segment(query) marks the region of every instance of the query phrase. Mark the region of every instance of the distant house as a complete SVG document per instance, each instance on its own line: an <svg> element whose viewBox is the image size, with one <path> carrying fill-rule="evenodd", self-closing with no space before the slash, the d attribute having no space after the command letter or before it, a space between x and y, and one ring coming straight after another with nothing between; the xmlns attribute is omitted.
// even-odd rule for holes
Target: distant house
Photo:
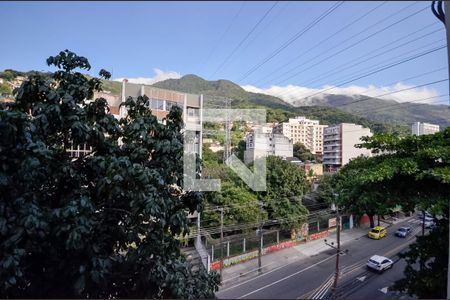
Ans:
<svg viewBox="0 0 450 300"><path fill-rule="evenodd" d="M281 134L274 134L270 127L263 126L256 129L251 133L246 136L246 149L244 153L244 162L247 164L251 163L257 159L261 157L266 157L270 155L284 158L293 156L293 146L292 141L288 138Z"/></svg>
<svg viewBox="0 0 450 300"><path fill-rule="evenodd" d="M428 123L418 122L414 122L411 127L412 133L414 135L420 135L433 134L440 131L440 129L439 125Z"/></svg>

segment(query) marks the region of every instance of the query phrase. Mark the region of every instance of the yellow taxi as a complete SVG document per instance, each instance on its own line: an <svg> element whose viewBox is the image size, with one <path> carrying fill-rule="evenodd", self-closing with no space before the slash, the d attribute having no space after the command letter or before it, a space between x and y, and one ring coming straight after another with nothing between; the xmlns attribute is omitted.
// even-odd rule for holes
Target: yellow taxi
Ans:
<svg viewBox="0 0 450 300"><path fill-rule="evenodd" d="M387 235L387 230L384 228L380 226L376 226L370 230L368 234L369 238L376 239L380 239L385 236Z"/></svg>

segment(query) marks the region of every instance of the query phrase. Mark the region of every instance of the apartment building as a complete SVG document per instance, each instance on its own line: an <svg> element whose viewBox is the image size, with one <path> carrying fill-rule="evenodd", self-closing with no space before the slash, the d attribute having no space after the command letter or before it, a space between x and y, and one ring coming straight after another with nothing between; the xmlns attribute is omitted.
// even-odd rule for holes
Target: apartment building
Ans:
<svg viewBox="0 0 450 300"><path fill-rule="evenodd" d="M145 95L149 98L147 106L161 123L164 117L166 117L172 107L177 106L183 110L183 118L185 126L185 130L194 131L194 141L193 145L188 145L188 151L198 153L201 157L202 149L202 118L203 96L161 89L146 85L129 83L125 78L122 83L120 95L115 95L105 92L95 93L94 98L102 97L106 99L111 113L118 119L125 117L127 113L125 108L119 105L129 97L136 98ZM90 152L90 147L83 145L67 149L71 156L76 157L82 156Z"/></svg>
<svg viewBox="0 0 450 300"><path fill-rule="evenodd" d="M362 155L367 156L371 156L370 150L362 148L356 148L355 145L362 143L361 137L366 136L372 136L371 130L360 125L349 123L342 123L336 126L325 128L323 141L324 145L323 156L323 161L324 169L328 171L334 171L348 163L352 159Z"/></svg>
<svg viewBox="0 0 450 300"><path fill-rule="evenodd" d="M138 98L136 97L146 95L149 99L147 106L160 121L165 117L166 117L172 107L177 106L183 110L183 118L186 130L195 132L195 136L194 145L188 145L188 150L197 153L201 156L202 150L202 119L203 95L184 93L157 88L147 85L129 83L126 79L122 81L121 97L120 101L123 102L129 97ZM111 105L113 110L118 112L120 117L126 116L126 111L124 107L119 109L117 104L115 107Z"/></svg>
<svg viewBox="0 0 450 300"><path fill-rule="evenodd" d="M412 135L420 135L433 134L437 132L439 132L440 128L439 125L432 124L428 123L418 122L414 122L411 127L412 131Z"/></svg>
<svg viewBox="0 0 450 300"><path fill-rule="evenodd" d="M323 132L327 125L320 125L318 120L310 120L303 116L299 116L295 118L291 118L286 122L280 123L274 126L274 133L282 134L292 140L292 144L299 142L305 145L305 147L309 150L314 154L323 154Z"/></svg>
<svg viewBox="0 0 450 300"><path fill-rule="evenodd" d="M244 163L248 164L261 157L266 157L270 155L285 158L293 156L293 144L291 140L285 136L281 134L277 134L268 128L263 126L263 127L255 129L252 133L249 133L246 137L246 149L244 152Z"/></svg>

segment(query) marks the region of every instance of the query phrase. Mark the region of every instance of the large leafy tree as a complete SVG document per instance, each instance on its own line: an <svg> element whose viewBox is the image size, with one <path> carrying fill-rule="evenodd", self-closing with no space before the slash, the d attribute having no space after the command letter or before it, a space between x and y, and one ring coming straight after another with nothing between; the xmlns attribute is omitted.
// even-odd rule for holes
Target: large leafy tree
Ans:
<svg viewBox="0 0 450 300"><path fill-rule="evenodd" d="M294 229L300 226L307 218L308 211L301 201L308 188L308 183L305 172L293 164L278 157L270 155L267 159L267 191L263 192L259 192L259 197L268 213L269 219L275 219L279 220L282 227L286 229Z"/></svg>
<svg viewBox="0 0 450 300"><path fill-rule="evenodd" d="M298 142L293 145L293 155L303 161L309 160L310 161L316 160L315 159L315 155L308 150L305 145L300 142Z"/></svg>
<svg viewBox="0 0 450 300"><path fill-rule="evenodd" d="M129 116L118 121L109 112L106 100L101 98L93 100L94 92L101 90L101 80L97 78L88 79L77 70L90 70L90 65L87 59L67 50L47 59L47 63L59 69L50 76L31 75L15 93L16 102L0 108L0 282L0 296L6 298L151 298L170 297L191 298L212 297L217 287L217 276L202 270L194 274L184 256L180 255L179 242L175 236L188 230L187 212L202 209L202 194L182 190L183 170L182 120L180 108L172 108L163 126L145 106L147 98L128 99L124 104ZM88 144L93 151L87 155L75 158L69 156L66 150L72 145ZM100 76L106 79L111 75L102 69Z"/></svg>
<svg viewBox="0 0 450 300"><path fill-rule="evenodd" d="M417 242L411 245L408 251L399 255L407 260L407 265L404 271L405 277L395 283L394 289L406 292L411 296L415 295L421 299L446 299L447 283L448 250L448 227L448 212L443 219L437 220L437 226L432 229L429 235L417 237Z"/></svg>
<svg viewBox="0 0 450 300"><path fill-rule="evenodd" d="M401 138L391 135L375 135L369 138L365 138L363 147L371 149L375 156L368 158L359 158L352 161L340 170L335 177L335 185L339 195L339 204L344 207L357 212L375 213L380 214L385 213L389 209L399 205L406 211L410 211L416 208L429 209L436 213L444 216L444 221L438 223L438 228L433 233L418 240L405 255L408 265L405 271L406 279L402 281L398 288L404 290L421 297L432 298L445 295L444 285L441 280L436 280L436 275L445 276L447 272L447 264L444 257L448 255L448 215L450 195L450 127L443 131L432 135L412 136ZM425 263L419 272L414 266L418 256ZM442 245L442 247L430 248L433 243ZM435 243L436 235L440 236L440 243ZM436 289L433 293L429 291Z"/></svg>
<svg viewBox="0 0 450 300"><path fill-rule="evenodd" d="M208 203L213 209L204 214L203 221L205 226L220 226L220 214L218 210L214 210L215 206L224 208L224 225L236 225L246 223L257 223L259 220L267 218L265 214L261 210L259 206L257 196L251 192L244 186L225 181L222 183L221 190L215 193L210 193L207 198L208 199Z"/></svg>

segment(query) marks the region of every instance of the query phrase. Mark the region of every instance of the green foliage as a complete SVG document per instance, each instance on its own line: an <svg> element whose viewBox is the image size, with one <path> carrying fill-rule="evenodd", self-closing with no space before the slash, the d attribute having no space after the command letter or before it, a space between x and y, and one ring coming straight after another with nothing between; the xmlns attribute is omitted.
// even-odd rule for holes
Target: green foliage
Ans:
<svg viewBox="0 0 450 300"><path fill-rule="evenodd" d="M235 155L242 161L244 161L244 153L246 149L246 141L244 140L240 140L236 148L235 149Z"/></svg>
<svg viewBox="0 0 450 300"><path fill-rule="evenodd" d="M212 298L217 287L217 274L208 275L203 269L194 274L184 256L180 255L179 242L174 237L188 231L189 223L187 212L202 208L202 195L194 192L183 193L181 189L183 177L183 139L180 131L182 124L181 109L174 107L166 118L166 125L160 124L145 106L147 98L127 99L124 105L128 111L128 116L118 121L109 113L106 100L99 98L88 104L85 100L101 89L101 80L97 78L88 79L76 69L89 70L90 65L87 59L67 50L47 59L47 63L58 68L50 77L37 74L30 76L16 92L16 101L0 109L0 224L1 246L0 263L0 296L4 298ZM93 150L89 155L71 159L65 149L72 143L78 145L89 144ZM111 75L103 70L99 74L106 79Z"/></svg>
<svg viewBox="0 0 450 300"><path fill-rule="evenodd" d="M298 158L302 161L307 161L305 160L314 161L315 159L315 155L310 152L305 146L305 145L299 142L298 142L293 145L293 155Z"/></svg>
<svg viewBox="0 0 450 300"><path fill-rule="evenodd" d="M316 194L317 196L317 201L320 203L324 203L331 204L336 202L336 192L334 189L334 180L333 175L328 174L324 174L320 179Z"/></svg>
<svg viewBox="0 0 450 300"><path fill-rule="evenodd" d="M358 214L366 213L370 216L376 214L382 215L399 205L406 211L411 211L416 208L429 209L436 213L446 216L446 221L438 222L437 229L429 235L419 239L404 256L409 264L405 270L406 278L398 283L398 287L425 298L439 298L445 294L448 252L442 249L448 249L448 216L450 193L450 127L443 131L432 135L412 136L402 139L394 135L378 134L364 140L362 147L371 149L375 156L368 158L358 158L351 161L334 176L334 187L339 195L339 205ZM414 270L414 263L420 255L428 262L422 271Z"/></svg>
<svg viewBox="0 0 450 300"><path fill-rule="evenodd" d="M264 219L268 218L266 214L261 214L256 195L243 186L237 185L229 182L222 183L221 191L207 197L209 201L208 202L211 207L218 206L225 206L224 213L224 225L231 225L257 222L260 218ZM203 214L203 221L210 226L220 226L220 211L208 211Z"/></svg>
<svg viewBox="0 0 450 300"><path fill-rule="evenodd" d="M341 123L352 123L359 124L371 129L374 133L388 133L395 134L401 136L405 136L409 134L410 130L409 126L405 126L406 124L401 125L397 125L386 123L375 122L363 117L358 116L349 112L347 112L337 108L322 106L306 106L296 108L297 115L303 115L309 118L316 119L320 121L322 125L323 124L332 126Z"/></svg>
<svg viewBox="0 0 450 300"><path fill-rule="evenodd" d="M417 242L411 245L407 252L400 254L401 257L406 259L407 265L404 272L405 276L394 284L394 289L406 292L411 296L415 296L420 299L446 299L448 262L448 250L449 237L448 224L448 215L444 218L437 221L437 226L432 229L429 235L417 237Z"/></svg>
<svg viewBox="0 0 450 300"><path fill-rule="evenodd" d="M4 94L6 95L10 95L12 92L12 91L9 85L5 83L1 83L3 84L0 84L0 96Z"/></svg>
<svg viewBox="0 0 450 300"><path fill-rule="evenodd" d="M269 156L266 161L267 165L267 192L259 192L259 197L268 213L270 219L282 219L281 225L283 228L290 229L296 228L302 224L307 218L308 211L302 203L303 194L308 190L308 185L305 172L291 163L274 156Z"/></svg>

